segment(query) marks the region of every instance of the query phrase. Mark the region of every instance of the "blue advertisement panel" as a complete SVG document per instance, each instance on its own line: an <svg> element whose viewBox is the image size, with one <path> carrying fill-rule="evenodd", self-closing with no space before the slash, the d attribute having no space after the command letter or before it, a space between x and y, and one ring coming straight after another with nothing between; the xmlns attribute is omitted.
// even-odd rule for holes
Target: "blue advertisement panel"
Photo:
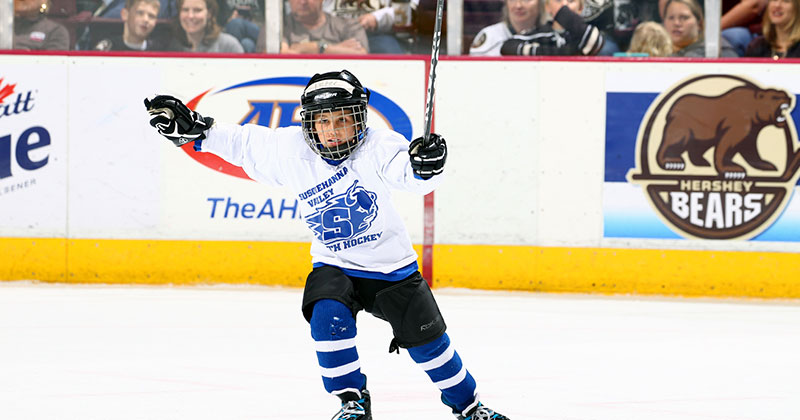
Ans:
<svg viewBox="0 0 800 420"><path fill-rule="evenodd" d="M800 149L796 128L800 112L796 106L798 94L779 86L769 86L744 75L705 74L688 76L661 92L607 91L604 191L603 208L605 238L690 239L773 241L800 241L800 201L795 193L800 175Z"/></svg>

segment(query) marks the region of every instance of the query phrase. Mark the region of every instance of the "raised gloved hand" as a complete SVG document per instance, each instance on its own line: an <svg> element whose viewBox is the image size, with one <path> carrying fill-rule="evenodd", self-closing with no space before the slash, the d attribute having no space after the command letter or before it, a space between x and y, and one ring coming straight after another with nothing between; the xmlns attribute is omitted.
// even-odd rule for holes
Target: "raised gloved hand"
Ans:
<svg viewBox="0 0 800 420"><path fill-rule="evenodd" d="M429 139L423 147L423 138L420 137L412 141L409 146L409 152L411 165L414 172L418 177L426 180L441 173L447 157L447 149L445 139L437 134L431 133Z"/></svg>
<svg viewBox="0 0 800 420"><path fill-rule="evenodd" d="M150 100L145 98L144 103L151 117L150 125L156 128L159 133L171 141L177 146L181 146L192 141L204 139L206 130L210 128L214 120L210 117L203 117L198 113L191 110L178 99L167 95L159 95Z"/></svg>

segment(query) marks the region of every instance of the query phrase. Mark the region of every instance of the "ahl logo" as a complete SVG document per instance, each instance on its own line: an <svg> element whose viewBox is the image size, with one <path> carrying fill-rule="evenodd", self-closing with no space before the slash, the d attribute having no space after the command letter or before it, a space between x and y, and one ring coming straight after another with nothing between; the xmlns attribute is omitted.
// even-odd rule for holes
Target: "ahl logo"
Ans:
<svg viewBox="0 0 800 420"><path fill-rule="evenodd" d="M627 174L628 181L643 186L649 201L666 224L685 237L707 239L750 239L762 232L778 218L788 202L798 178L800 159L796 129L789 113L795 106L795 96L782 89L764 88L745 78L731 75L704 75L688 78L660 95L649 108L640 127L636 147L636 167Z"/></svg>
<svg viewBox="0 0 800 420"><path fill-rule="evenodd" d="M18 92L13 102L10 97L15 93L16 84L4 83L4 79L0 76L0 118L7 117L25 112L30 112L33 108L33 91L28 91L23 94L22 92Z"/></svg>
<svg viewBox="0 0 800 420"><path fill-rule="evenodd" d="M300 97L310 77L276 77L249 81L233 85L213 92L209 89L187 102L188 107L199 112L205 116L210 116L219 121L238 121L241 125L249 123L275 128L301 125L299 114L300 108ZM410 140L412 133L411 120L401 107L388 98L371 89L368 117L378 117L377 122L384 122L387 127L396 131ZM216 171L245 179L249 179L242 169L226 162L213 154L205 153L194 153L191 143L181 147L191 158Z"/></svg>
<svg viewBox="0 0 800 420"><path fill-rule="evenodd" d="M359 181L355 180L345 193L331 197L323 205L316 207L317 211L306 218L306 222L317 237L324 245L329 246L341 241L347 241L364 232L369 228L376 217L378 209L377 202L377 194L357 185Z"/></svg>

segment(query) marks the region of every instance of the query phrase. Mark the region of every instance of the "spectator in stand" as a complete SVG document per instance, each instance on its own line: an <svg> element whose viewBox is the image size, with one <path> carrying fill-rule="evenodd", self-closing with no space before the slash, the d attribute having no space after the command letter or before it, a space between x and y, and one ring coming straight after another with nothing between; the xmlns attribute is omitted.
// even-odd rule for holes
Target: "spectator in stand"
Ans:
<svg viewBox="0 0 800 420"><path fill-rule="evenodd" d="M356 19L366 32L368 40L370 53L389 54L402 54L406 52L393 33L395 18L395 11L391 0L379 0L375 1L361 0L323 0L323 10L332 15L348 19ZM412 3L418 4L418 0L413 0Z"/></svg>
<svg viewBox="0 0 800 420"><path fill-rule="evenodd" d="M222 31L216 20L219 12L219 8L216 0L178 0L177 4L178 10L178 16L173 28L175 35L169 45L169 49L174 51L197 52L243 53L244 49L235 37Z"/></svg>
<svg viewBox="0 0 800 420"><path fill-rule="evenodd" d="M664 25L672 40L673 46L673 56L680 57L705 57L705 44L703 35L704 27L704 18L702 9L696 0L668 0L664 9ZM720 36L720 57L738 57L734 49L724 38Z"/></svg>
<svg viewBox="0 0 800 420"><path fill-rule="evenodd" d="M322 6L324 0L289 0L291 12L284 20L284 39L282 45L281 52L291 54L365 54L369 52L366 32L358 20L341 18L324 12Z"/></svg>
<svg viewBox="0 0 800 420"><path fill-rule="evenodd" d="M663 57L670 56L673 52L672 40L664 27L660 23L650 21L639 24L634 31L628 51L629 54L645 54L651 57Z"/></svg>
<svg viewBox="0 0 800 420"><path fill-rule="evenodd" d="M800 20L797 15L800 10L800 0L769 0L763 20L763 34L752 41L748 47L745 55L749 57L771 57L775 59L789 57L796 58L800 57Z"/></svg>
<svg viewBox="0 0 800 420"><path fill-rule="evenodd" d="M263 22L263 15L259 12L264 9L259 3L253 0L223 0L219 5L225 5L229 12L224 13L220 12L221 21L226 22L224 26L224 32L233 35L241 44L245 52L250 53L255 52L261 27L253 20L260 15L260 22Z"/></svg>
<svg viewBox="0 0 800 420"><path fill-rule="evenodd" d="M480 31L473 42L469 54L486 56L499 55L596 55L603 46L603 36L597 28L586 24L580 15L584 0L507 0L507 19L503 22L492 25Z"/></svg>
<svg viewBox="0 0 800 420"><path fill-rule="evenodd" d="M658 0L585 0L585 6L582 13L585 22L598 28L603 34L605 41L603 47L598 55L609 56L627 49L633 33L638 24L644 21L659 21Z"/></svg>
<svg viewBox="0 0 800 420"><path fill-rule="evenodd" d="M14 35L12 41L12 49L21 50L69 50L70 46L69 34L65 27L45 17L51 6L49 0L14 0Z"/></svg>
<svg viewBox="0 0 800 420"><path fill-rule="evenodd" d="M160 0L126 0L126 6L121 11L121 17L123 21L123 33L100 41L93 48L100 51L159 51L165 49L163 43L159 40L149 38L155 28L158 14L160 9Z"/></svg>
<svg viewBox="0 0 800 420"><path fill-rule="evenodd" d="M722 0L721 30L722 29L721 35L734 47L738 55L743 56L748 45L761 31L761 24L762 16L768 0Z"/></svg>

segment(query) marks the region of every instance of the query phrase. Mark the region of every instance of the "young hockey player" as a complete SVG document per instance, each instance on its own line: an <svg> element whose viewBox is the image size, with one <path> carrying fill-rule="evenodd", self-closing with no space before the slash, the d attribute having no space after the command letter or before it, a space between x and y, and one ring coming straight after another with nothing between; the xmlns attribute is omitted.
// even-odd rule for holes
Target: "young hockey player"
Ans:
<svg viewBox="0 0 800 420"><path fill-rule="evenodd" d="M339 397L343 403L334 420L371 420L371 400L356 348L356 314L362 309L391 324L394 336L389 351L404 348L441 391L441 398L459 420L509 419L485 406L479 400L474 379L466 369L445 332L445 323L430 289L418 271L417 258L408 234L390 199L391 188L427 194L440 184L447 153L444 139L433 133L426 145L420 137L410 143L398 133L388 129L366 128L369 93L349 71L315 74L310 80L301 97L302 126L273 129L255 125L224 124L190 110L179 100L170 96L158 96L144 102L151 116L150 124L177 146L193 141L195 151L214 153L231 163L242 167L251 178L262 183L290 188L301 199L305 222L314 234L311 247L313 269L306 280L301 312L309 323L326 391Z"/></svg>

